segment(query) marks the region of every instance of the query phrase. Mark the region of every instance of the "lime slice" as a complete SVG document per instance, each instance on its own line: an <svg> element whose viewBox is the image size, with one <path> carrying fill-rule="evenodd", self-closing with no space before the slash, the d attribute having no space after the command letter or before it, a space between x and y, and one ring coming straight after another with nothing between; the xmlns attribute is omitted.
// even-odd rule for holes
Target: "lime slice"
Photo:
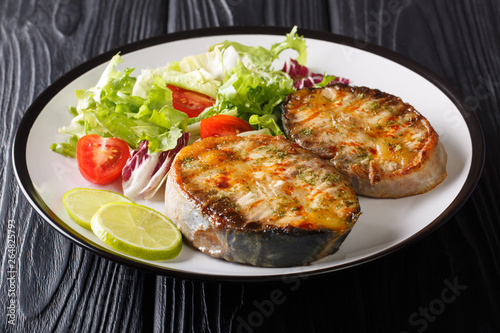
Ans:
<svg viewBox="0 0 500 333"><path fill-rule="evenodd" d="M144 206L132 203L121 203L117 202L107 204L101 207L91 219L91 227L96 236L112 248L127 254L140 258L154 260L165 260L174 258L180 253L182 246L182 237L181 233L174 223L158 212L154 210Z"/></svg>
<svg viewBox="0 0 500 333"><path fill-rule="evenodd" d="M63 196L63 204L67 211L71 219L83 227L87 229L91 230L90 222L92 217L102 205L113 202L133 202L126 197L115 192L104 190L84 188L76 188L67 192Z"/></svg>

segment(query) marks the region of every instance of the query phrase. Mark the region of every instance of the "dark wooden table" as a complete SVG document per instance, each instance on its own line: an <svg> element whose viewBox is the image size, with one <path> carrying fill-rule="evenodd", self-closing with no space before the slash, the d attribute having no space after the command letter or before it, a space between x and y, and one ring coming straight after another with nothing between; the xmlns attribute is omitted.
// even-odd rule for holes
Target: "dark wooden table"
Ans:
<svg viewBox="0 0 500 333"><path fill-rule="evenodd" d="M500 176L498 169L500 160L500 2L493 0L376 0L370 1L310 0L191 0L181 1L1 0L0 5L0 186L1 204L0 243L3 248L0 275L0 331L17 332L360 332L500 332ZM234 283L210 281L193 281L155 275L109 261L82 249L58 233L33 210L21 192L14 176L11 147L17 126L28 107L41 92L70 69L101 53L141 39L189 29L231 25L297 26L301 28L333 32L378 44L413 59L434 71L464 96L482 125L487 149L484 171L475 191L458 213L430 236L409 247L370 263L325 275L266 283ZM270 302L275 289L283 293L279 300Z"/></svg>

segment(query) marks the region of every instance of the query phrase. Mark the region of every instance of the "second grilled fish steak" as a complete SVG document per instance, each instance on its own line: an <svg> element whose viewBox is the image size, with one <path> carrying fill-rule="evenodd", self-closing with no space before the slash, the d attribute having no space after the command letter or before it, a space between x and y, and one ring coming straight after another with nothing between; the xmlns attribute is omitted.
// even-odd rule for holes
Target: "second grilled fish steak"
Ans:
<svg viewBox="0 0 500 333"><path fill-rule="evenodd" d="M294 92L283 104L283 125L288 138L301 146L314 152L323 158L329 160L344 174L349 177L358 195L384 198L397 198L428 192L446 178L446 152L431 124L409 104L405 103L398 97L371 88L349 86L340 83L317 89L304 89Z"/></svg>
<svg viewBox="0 0 500 333"><path fill-rule="evenodd" d="M353 227L360 213L359 202L348 180L326 161L280 136L253 135L245 137L234 136L202 139L182 149L173 162L166 184L166 216L178 225L184 236L194 247L211 256L231 261L259 266L276 267L303 265L335 252Z"/></svg>

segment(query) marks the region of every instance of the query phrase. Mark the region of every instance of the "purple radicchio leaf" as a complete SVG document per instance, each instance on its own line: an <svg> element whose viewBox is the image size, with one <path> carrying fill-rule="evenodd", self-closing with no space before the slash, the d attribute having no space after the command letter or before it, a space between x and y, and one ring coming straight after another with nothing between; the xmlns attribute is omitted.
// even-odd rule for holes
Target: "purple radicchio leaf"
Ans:
<svg viewBox="0 0 500 333"><path fill-rule="evenodd" d="M305 66L300 65L296 60L289 58L284 64L282 71L288 73L294 81L294 87L297 89L301 89L307 87L312 87L317 84L323 81L325 75L317 73L314 73ZM345 84L349 84L349 80L345 78L337 77L331 82L340 82Z"/></svg>
<svg viewBox="0 0 500 333"><path fill-rule="evenodd" d="M122 171L122 184L124 195L131 199L138 197L142 197L146 199L150 199L154 196L165 180L168 172L175 156L182 148L186 146L189 140L189 133L184 133L177 141L176 147L170 150L156 153L148 154L148 146L149 142L146 140L142 141L138 149L133 151L125 166Z"/></svg>

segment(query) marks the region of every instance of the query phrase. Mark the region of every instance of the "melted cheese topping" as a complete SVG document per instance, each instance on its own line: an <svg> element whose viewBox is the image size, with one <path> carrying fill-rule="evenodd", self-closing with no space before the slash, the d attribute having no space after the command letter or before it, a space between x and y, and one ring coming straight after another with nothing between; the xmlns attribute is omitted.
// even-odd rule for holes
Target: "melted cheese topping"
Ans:
<svg viewBox="0 0 500 333"><path fill-rule="evenodd" d="M436 135L427 120L411 107L392 96L385 94L370 96L361 91L330 87L321 89L301 90L293 94L286 106L289 120L289 135L302 146L314 151L324 158L333 159L336 165L343 169L350 168L364 174L368 174L372 177L401 170L413 164L431 134ZM372 183L377 181L373 179Z"/></svg>
<svg viewBox="0 0 500 333"><path fill-rule="evenodd" d="M359 204L356 196L348 181L332 166L326 161L280 137L260 136L211 138L199 141L183 149L174 163L183 190L198 204L203 206L204 215L209 215L215 220L218 227L254 228L258 229L295 227L305 229L330 229L341 232L348 230L359 214Z"/></svg>

